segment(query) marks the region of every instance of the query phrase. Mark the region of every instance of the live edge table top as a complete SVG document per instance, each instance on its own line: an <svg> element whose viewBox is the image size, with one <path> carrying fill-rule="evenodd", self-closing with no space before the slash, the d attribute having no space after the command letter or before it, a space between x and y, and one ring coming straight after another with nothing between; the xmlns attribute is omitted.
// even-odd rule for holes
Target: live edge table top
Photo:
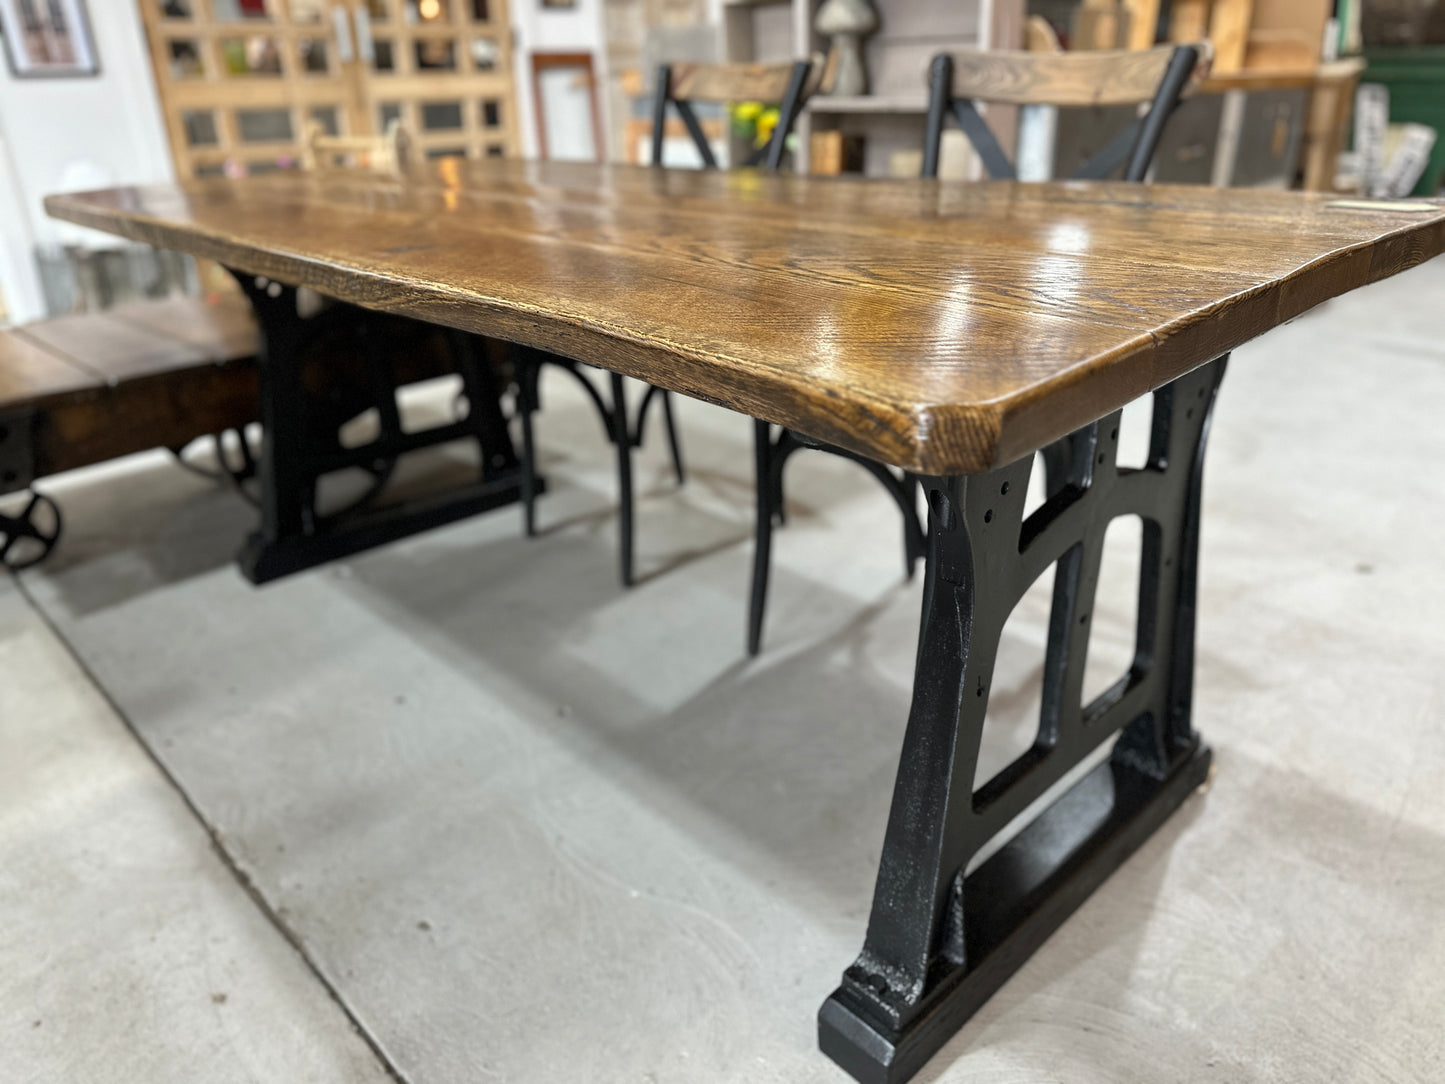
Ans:
<svg viewBox="0 0 1445 1084"><path fill-rule="evenodd" d="M1020 457L1331 297L1408 268L1445 250L1445 203L1367 204L1314 194L1094 182L1040 184L838 179L497 160L421 164L401 177L348 170L117 189L47 198L51 215L350 301L557 352L776 423L900 467L935 475L977 473Z"/></svg>

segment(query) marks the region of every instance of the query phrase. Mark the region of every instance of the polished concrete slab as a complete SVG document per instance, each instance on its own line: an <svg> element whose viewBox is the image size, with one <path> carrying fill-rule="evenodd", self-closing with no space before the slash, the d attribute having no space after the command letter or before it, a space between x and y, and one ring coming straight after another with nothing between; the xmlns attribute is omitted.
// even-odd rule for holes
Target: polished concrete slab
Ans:
<svg viewBox="0 0 1445 1084"><path fill-rule="evenodd" d="M389 1073L278 929L270 923L213 847L204 828L9 577L0 578L0 1012L0 1078L10 1084L26 1082L250 1082L257 1081L386 1082Z"/></svg>
<svg viewBox="0 0 1445 1084"><path fill-rule="evenodd" d="M749 424L697 403L683 406L690 482L675 490L658 438L645 451L639 533L644 581L628 592L616 585L611 459L588 407L562 377L550 384L540 431L550 483L540 539L523 540L516 513L489 515L256 591L228 565L248 509L155 456L56 482L73 532L51 565L24 577L28 588L222 839L225 848L406 1081L839 1081L814 1048L813 1014L861 943L911 683L919 585L904 584L896 513L856 466L811 452L789 467L790 522L780 533L765 655L749 662L742 651L752 492ZM1239 352L1223 385L1207 475L1196 722L1217 751L1218 776L1103 887L929 1066L920 1080L1430 1081L1445 1075L1445 927L1444 583L1436 556L1445 527L1445 435L1437 421L1445 397L1444 260L1328 305ZM1030 720L1047 610L1034 595L1007 630L999 725L988 734L988 764L1005 763ZM1128 527L1105 565L1117 598L1095 614L1094 679L1105 685L1129 654Z"/></svg>

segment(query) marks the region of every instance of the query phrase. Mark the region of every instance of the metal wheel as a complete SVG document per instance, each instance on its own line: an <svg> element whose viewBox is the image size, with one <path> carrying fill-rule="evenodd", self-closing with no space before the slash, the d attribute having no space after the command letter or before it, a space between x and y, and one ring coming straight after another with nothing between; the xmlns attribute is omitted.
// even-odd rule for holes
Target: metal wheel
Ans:
<svg viewBox="0 0 1445 1084"><path fill-rule="evenodd" d="M0 513L0 563L13 572L34 566L47 558L58 542L63 526L60 510L53 500L33 491L26 506L17 517Z"/></svg>

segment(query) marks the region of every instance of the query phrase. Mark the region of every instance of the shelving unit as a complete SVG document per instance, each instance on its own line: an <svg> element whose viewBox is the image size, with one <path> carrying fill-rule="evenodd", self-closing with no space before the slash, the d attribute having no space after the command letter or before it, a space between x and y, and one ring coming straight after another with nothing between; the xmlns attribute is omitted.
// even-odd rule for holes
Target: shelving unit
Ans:
<svg viewBox="0 0 1445 1084"><path fill-rule="evenodd" d="M936 0L872 0L880 18L880 29L865 42L865 62L873 82L870 95L842 98L815 96L799 117L797 168L806 172L813 130L840 130L864 136L869 174L885 173L892 150L921 145L922 118L926 110L925 76L929 59L941 49L969 47L1016 47L1022 43L1025 0L958 0L942 7ZM743 62L776 62L824 54L826 44L811 27L820 0L606 0L614 156L627 159L623 129L629 117L633 127L646 122L638 107L637 88L651 85L650 64L656 59Z"/></svg>
<svg viewBox="0 0 1445 1084"><path fill-rule="evenodd" d="M922 119L926 111L926 71L930 58L940 50L968 47L1016 47L1022 43L1024 0L965 0L944 6L933 0L873 0L880 19L879 29L864 42L865 63L870 77L870 94L837 98L824 94L811 99L799 120L797 167L805 172L809 167L809 147L813 131L837 130L864 138L865 172L871 175L886 175L893 151L921 146ZM822 53L828 44L811 30L818 0L763 0L722 5L727 34L725 58L734 61L783 59ZM786 18L771 13L786 7Z"/></svg>
<svg viewBox="0 0 1445 1084"><path fill-rule="evenodd" d="M923 114L927 107L926 96L825 96L816 97L809 105L810 111L815 114L840 115L904 115Z"/></svg>

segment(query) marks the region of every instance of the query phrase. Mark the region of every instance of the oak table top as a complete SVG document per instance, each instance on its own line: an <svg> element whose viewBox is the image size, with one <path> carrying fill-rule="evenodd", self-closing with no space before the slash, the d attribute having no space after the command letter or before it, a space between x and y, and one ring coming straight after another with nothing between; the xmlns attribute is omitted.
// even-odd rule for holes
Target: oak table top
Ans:
<svg viewBox="0 0 1445 1084"><path fill-rule="evenodd" d="M51 215L361 304L546 349L780 424L896 466L934 475L979 473L1027 454L1333 296L1406 269L1445 250L1445 202L1371 203L1315 194L1094 182L1031 184L797 177L510 160L450 161L423 163L401 177L346 171L120 188L47 198Z"/></svg>

